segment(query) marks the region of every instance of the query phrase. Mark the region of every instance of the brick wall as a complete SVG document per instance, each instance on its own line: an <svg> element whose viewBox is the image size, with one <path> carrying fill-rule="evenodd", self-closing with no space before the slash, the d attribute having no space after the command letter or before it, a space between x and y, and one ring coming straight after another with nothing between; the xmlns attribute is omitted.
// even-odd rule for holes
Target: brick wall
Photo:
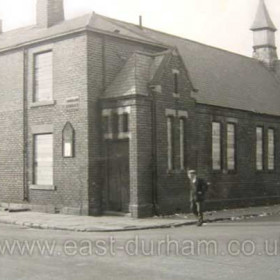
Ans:
<svg viewBox="0 0 280 280"><path fill-rule="evenodd" d="M130 166L130 211L133 217L144 217L153 215L152 194L152 122L151 101L147 98L143 98L139 98L131 108L130 121L130 129L131 133L129 154Z"/></svg>
<svg viewBox="0 0 280 280"><path fill-rule="evenodd" d="M69 38L55 43L38 45L28 49L2 54L0 58L1 72L0 82L1 94L0 114L1 120L1 157L3 161L0 167L0 195L2 203L24 203L29 202L30 205L42 205L37 210L70 212L88 214L88 189L87 182L88 174L87 111L87 73L86 36L79 36L74 38ZM54 140L54 183L57 190L28 190L28 201L24 201L24 149L28 154L27 163L28 185L32 185L33 168L32 164L33 150L33 139L34 131L43 131L46 127L53 132ZM33 84L33 54L43 51L53 49L54 60L53 64L54 70L54 103L47 106L32 106ZM67 121L71 122L75 130L75 144L76 156L72 158L62 158L62 130ZM79 99L77 110L66 110L66 99L77 95ZM24 132L28 134L27 146L24 145ZM27 102L24 106L23 100L26 93ZM24 80L26 83L26 91L24 91ZM26 52L26 59L23 58ZM24 79L24 72L27 77ZM26 126L24 131L24 121Z"/></svg>
<svg viewBox="0 0 280 280"><path fill-rule="evenodd" d="M102 169L104 162L101 147L101 141L102 137L101 130L101 113L98 99L103 91L104 81L103 83L104 73L103 38L100 36L89 33L87 39L87 49L88 63L87 65L88 71L87 75L88 79L88 140L89 160L89 164L88 168L89 172L89 204L90 214L95 215L101 214L102 210L102 191L101 187L103 182Z"/></svg>
<svg viewBox="0 0 280 280"><path fill-rule="evenodd" d="M29 105L28 109L29 161L29 182L32 182L33 133L34 127L49 125L53 125L54 149L54 182L56 189L55 191L29 190L30 203L44 205L50 204L54 206L56 211L65 212L73 212L79 214L88 214L88 117L87 94L88 89L87 84L87 40L85 34L79 36L59 41L49 45L39 45L29 50L28 64L28 95ZM53 53L53 94L55 105L33 107L29 106L32 102L33 80L32 65L33 54L48 49L52 49ZM63 158L62 153L62 130L67 122L71 123L75 131L75 156L72 158ZM77 98L76 108L66 108L67 98Z"/></svg>
<svg viewBox="0 0 280 280"><path fill-rule="evenodd" d="M23 111L23 52L21 51L0 55L0 90L0 120L1 126L0 140L1 144L0 151L1 156L0 173L0 195L1 201L12 202L21 202L23 198L23 130L22 132L23 121L22 117Z"/></svg>
<svg viewBox="0 0 280 280"><path fill-rule="evenodd" d="M157 171L158 177L157 181L159 212L164 214L171 213L178 211L186 211L188 200L188 182L186 179L186 170L181 170L180 166L179 127L179 118L175 116L174 121L175 130L174 128L174 152L175 156L174 161L174 170L168 170L167 147L167 122L166 109L173 110L178 113L178 111L184 111L188 113L188 118L186 118L186 135L185 166L193 166L194 160L194 147L195 141L194 134L195 128L194 124L195 120L194 109L194 101L191 97L191 85L183 64L179 56L173 54L164 68L159 82L162 88L162 93L156 93L156 110L157 144ZM174 97L174 78L173 69L179 71L178 84L178 88L179 98Z"/></svg>
<svg viewBox="0 0 280 280"><path fill-rule="evenodd" d="M208 193L209 207L219 207L219 204L226 205L226 204L234 206L241 204L257 203L259 201L265 201L258 198L276 197L280 195L280 186L279 182L280 176L279 133L280 124L278 117L272 117L234 110L202 105L197 105L197 119L198 135L197 139L198 161L198 171L213 184ZM213 172L211 165L211 124L213 119L222 123L224 140L225 140L225 129L226 123L230 122L233 118L236 122L236 161L237 167L236 172L228 172L225 167L219 172ZM264 126L265 146L267 146L267 128L275 128L275 171L267 171L267 167L262 172L256 171L256 126ZM226 146L223 140L223 148L225 152ZM265 166L267 166L267 158L265 158ZM203 130L203 136L199 134ZM219 199L221 202L216 203ZM225 200L224 204L221 200Z"/></svg>
<svg viewBox="0 0 280 280"><path fill-rule="evenodd" d="M186 149L186 167L197 169L199 175L209 180L212 184L207 196L207 207L210 209L260 204L279 201L280 191L280 173L279 138L280 118L272 117L246 112L224 108L225 109L195 103L190 93L190 84L188 79L182 75L184 68L179 57L173 57L166 68L161 79L162 93L157 94L157 131L158 139L157 146L158 200L160 213L166 214L181 211L188 211L189 187L186 171L179 169L179 121L175 119L175 142L174 146L175 152L175 169L168 172L167 157L167 129L165 109L188 111ZM225 163L226 135L226 123L236 120L236 134L237 144L236 148L237 166L236 172L228 172L224 169L219 172L212 172L212 120L221 121L223 129L223 159ZM275 171L271 172L267 171L261 172L256 171L255 153L256 149L256 129L258 125L264 126L265 142L267 147L267 128L275 128ZM173 78L172 69L180 70L179 83L179 92L181 96L177 99L172 96Z"/></svg>
<svg viewBox="0 0 280 280"><path fill-rule="evenodd" d="M198 170L198 174L210 181L212 185L207 196L207 207L210 209L279 202L280 190L280 177L279 134L280 123L279 118L267 116L225 108L224 109L205 105L197 104L191 96L195 97L195 93L191 93L191 86L180 57L174 56L165 67L160 82L162 93L156 93L157 137L157 187L159 212L165 214L181 211L189 211L189 184L187 178L186 170L180 170L179 147L179 120L175 118L175 141L174 145L175 155L175 170L168 170L167 157L167 123L165 113L166 109L188 111L188 116L186 126L186 168L193 168ZM237 144L236 148L237 166L236 172L228 172L224 169L219 172L212 172L212 120L221 121L223 129L223 159L225 163L226 135L226 123L236 121L236 138ZM255 152L256 148L256 128L259 125L264 127L265 142L267 147L267 128L275 128L275 171L256 172ZM180 70L179 79L179 98L173 98L173 77L172 69Z"/></svg>
<svg viewBox="0 0 280 280"><path fill-rule="evenodd" d="M159 51L159 48L104 35L105 36L98 35L94 33L88 33L88 83L89 95L88 99L89 125L89 188L89 200L91 214L98 215L104 210L105 204L103 195L106 188L106 176L104 147L102 147L102 136L101 109L102 103L98 100L106 87L111 83L130 57L136 51L143 51L152 52ZM144 162L139 165L141 155L136 155L137 145L142 148L145 147L145 143L140 144L142 139L147 144L151 136L146 127L150 125L151 118L150 109L150 100L143 105L141 102L140 108L134 105L131 116L132 128L139 137L139 139L133 138L132 141L135 144L130 145L130 169L132 173L130 174L131 186L131 209L136 217L140 211L142 216L146 216L151 214L151 185L150 178L139 177L137 174L145 174L145 170L137 169L137 166L147 166ZM127 102L120 102L120 105L113 102L107 106L111 108L127 106ZM146 154L150 162L151 152ZM139 124L134 120L139 119ZM146 197L141 200L142 195ZM145 159L141 160L146 163ZM146 208L148 203L149 209Z"/></svg>

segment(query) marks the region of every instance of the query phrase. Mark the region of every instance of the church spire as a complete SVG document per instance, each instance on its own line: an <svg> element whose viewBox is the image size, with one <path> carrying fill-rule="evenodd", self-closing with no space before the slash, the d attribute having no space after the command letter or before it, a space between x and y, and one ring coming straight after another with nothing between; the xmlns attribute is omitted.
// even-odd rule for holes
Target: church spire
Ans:
<svg viewBox="0 0 280 280"><path fill-rule="evenodd" d="M255 31L256 30L266 28L266 29L270 29L271 31L275 31L277 30L274 24L271 19L266 6L264 0L260 0L257 12L253 25L252 24L251 30Z"/></svg>
<svg viewBox="0 0 280 280"><path fill-rule="evenodd" d="M264 0L260 0L256 16L253 24L251 28L253 32L254 37L254 41L253 50L254 48L253 57L262 62L270 68L273 68L274 62L278 59L277 54L275 42L275 36L276 28L271 19L266 6Z"/></svg>

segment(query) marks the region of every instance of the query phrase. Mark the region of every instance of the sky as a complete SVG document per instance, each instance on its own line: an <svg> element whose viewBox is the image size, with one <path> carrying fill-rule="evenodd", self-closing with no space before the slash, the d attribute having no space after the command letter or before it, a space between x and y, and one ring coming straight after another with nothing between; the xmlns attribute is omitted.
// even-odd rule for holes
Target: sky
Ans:
<svg viewBox="0 0 280 280"><path fill-rule="evenodd" d="M147 27L183 37L189 39L244 55L252 56L252 33L250 29L255 16L259 0L64 0L65 12L66 19L68 19L88 13L93 11L99 14L125 21L131 22L137 24L140 14L143 18L143 25ZM35 24L36 0L0 0L0 17L3 21L3 32L20 27ZM280 29L280 0L266 0L266 4L272 19L276 27ZM278 35L276 32L276 41L280 50L280 30Z"/></svg>

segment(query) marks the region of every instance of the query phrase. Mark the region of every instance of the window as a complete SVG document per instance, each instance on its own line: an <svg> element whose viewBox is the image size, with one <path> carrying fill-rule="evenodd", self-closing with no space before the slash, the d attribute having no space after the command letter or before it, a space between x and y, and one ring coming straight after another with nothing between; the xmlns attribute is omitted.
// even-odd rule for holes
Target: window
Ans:
<svg viewBox="0 0 280 280"><path fill-rule="evenodd" d="M34 135L34 157L33 164L34 168L33 179L35 185L53 185L53 135L51 134L37 134L39 135Z"/></svg>
<svg viewBox="0 0 280 280"><path fill-rule="evenodd" d="M222 164L222 159L221 161L222 156L221 145L221 124L218 122L213 122L212 125L212 166L213 170L221 170Z"/></svg>
<svg viewBox="0 0 280 280"><path fill-rule="evenodd" d="M268 129L268 170L273 171L275 167L275 142L274 129Z"/></svg>
<svg viewBox="0 0 280 280"><path fill-rule="evenodd" d="M130 121L129 117L130 111L130 107L125 107L127 108L109 109L104 109L102 112L102 121L103 135L104 139L126 139L130 137Z"/></svg>
<svg viewBox="0 0 280 280"><path fill-rule="evenodd" d="M176 72L172 75L174 75L174 92L175 94L179 94L178 87L178 73Z"/></svg>
<svg viewBox="0 0 280 280"><path fill-rule="evenodd" d="M109 116L103 116L103 133L109 133Z"/></svg>
<svg viewBox="0 0 280 280"><path fill-rule="evenodd" d="M112 130L113 134L117 135L119 132L119 115L117 113L113 113L112 116Z"/></svg>
<svg viewBox="0 0 280 280"><path fill-rule="evenodd" d="M228 123L227 126L227 170L235 170L236 166L235 159L236 158L235 155L236 151L235 150L235 124Z"/></svg>
<svg viewBox="0 0 280 280"><path fill-rule="evenodd" d="M53 100L53 64L52 51L48 51L43 53L35 54L34 59L34 102L46 101L50 101Z"/></svg>
<svg viewBox="0 0 280 280"><path fill-rule="evenodd" d="M63 157L69 158L74 157L74 130L72 126L69 122L67 122L63 130Z"/></svg>
<svg viewBox="0 0 280 280"><path fill-rule="evenodd" d="M168 170L170 170L174 169L174 134L173 130L174 122L174 118L172 117L167 117L167 141L168 145L167 145L168 163Z"/></svg>
<svg viewBox="0 0 280 280"><path fill-rule="evenodd" d="M264 149L263 132L263 128L261 127L257 127L256 130L256 168L259 172L260 171L264 169L264 159L263 161L264 155Z"/></svg>
<svg viewBox="0 0 280 280"><path fill-rule="evenodd" d="M184 118L180 118L180 168L183 169L185 168L185 138L185 125L186 123Z"/></svg>
<svg viewBox="0 0 280 280"><path fill-rule="evenodd" d="M123 115L122 113L122 132L126 133L129 132L129 117L128 113L124 113Z"/></svg>

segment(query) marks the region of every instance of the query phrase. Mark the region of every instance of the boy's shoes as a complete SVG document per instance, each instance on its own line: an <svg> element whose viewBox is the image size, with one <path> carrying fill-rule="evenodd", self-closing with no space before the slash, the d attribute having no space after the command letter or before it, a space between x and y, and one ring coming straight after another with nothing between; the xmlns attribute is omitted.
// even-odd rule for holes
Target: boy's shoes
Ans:
<svg viewBox="0 0 280 280"><path fill-rule="evenodd" d="M203 220L199 220L197 223L198 228L199 227L202 226L203 222Z"/></svg>

